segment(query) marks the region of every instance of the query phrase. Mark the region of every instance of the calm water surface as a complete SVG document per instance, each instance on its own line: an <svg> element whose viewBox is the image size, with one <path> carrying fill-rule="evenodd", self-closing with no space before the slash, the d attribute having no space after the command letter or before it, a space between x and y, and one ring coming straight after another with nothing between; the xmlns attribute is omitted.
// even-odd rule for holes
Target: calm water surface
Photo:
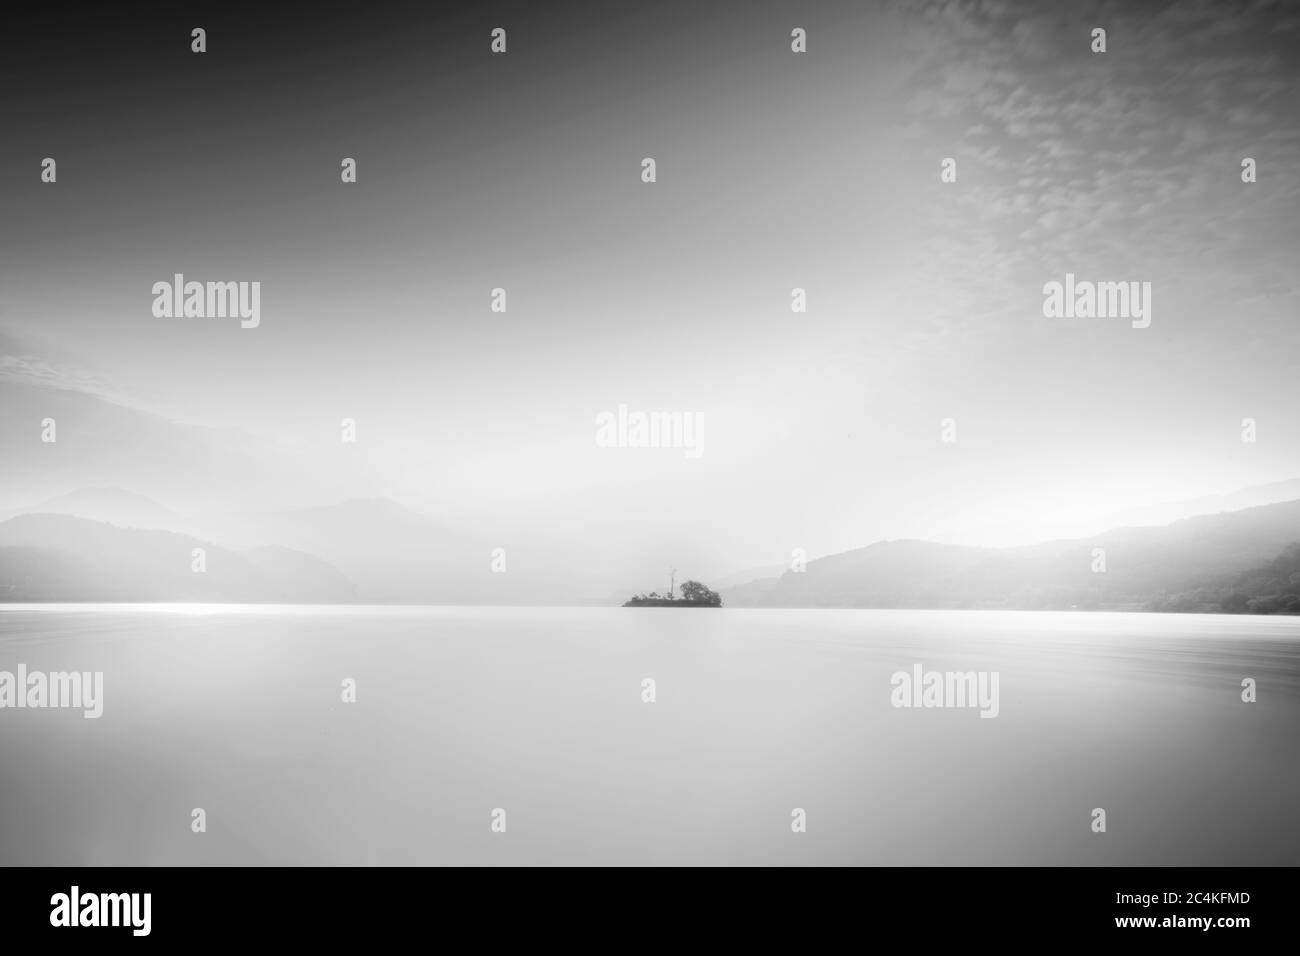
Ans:
<svg viewBox="0 0 1300 956"><path fill-rule="evenodd" d="M104 714L94 721L76 711L0 709L0 864L174 864L1300 864L1300 619L1233 616L903 611L0 605L0 670L104 672ZM893 708L889 677L920 662L927 670L998 671L1000 714L981 720L976 710ZM1094 807L1107 809L1108 833L1089 832ZM1241 702L1243 677L1258 681L1258 703ZM490 832L492 809L506 809L507 833ZM207 811L207 833L190 832L194 807ZM791 833L792 809L807 811L807 833ZM357 703L341 702L343 679L357 681ZM642 703L644 678L656 681L657 702Z"/></svg>

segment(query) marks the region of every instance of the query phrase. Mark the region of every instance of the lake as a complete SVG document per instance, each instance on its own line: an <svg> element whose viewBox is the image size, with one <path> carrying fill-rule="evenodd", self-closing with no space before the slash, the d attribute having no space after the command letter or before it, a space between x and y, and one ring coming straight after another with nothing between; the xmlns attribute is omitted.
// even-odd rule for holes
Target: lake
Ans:
<svg viewBox="0 0 1300 956"><path fill-rule="evenodd" d="M102 717L87 720L75 709L0 708L0 863L12 865L439 864L910 864L1181 865L1300 864L1300 618L1086 613L722 609L0 605L0 671L103 672ZM996 673L999 701L994 719L971 707L895 707L892 674L924 671ZM1257 702L1242 702L1242 679L1257 681ZM191 832L192 809L206 811L206 833ZM1106 811L1106 833L1092 833L1094 807ZM803 810L807 832L792 832L794 810ZM355 703L343 701L343 681L355 681ZM492 831L496 809L505 809L505 832Z"/></svg>

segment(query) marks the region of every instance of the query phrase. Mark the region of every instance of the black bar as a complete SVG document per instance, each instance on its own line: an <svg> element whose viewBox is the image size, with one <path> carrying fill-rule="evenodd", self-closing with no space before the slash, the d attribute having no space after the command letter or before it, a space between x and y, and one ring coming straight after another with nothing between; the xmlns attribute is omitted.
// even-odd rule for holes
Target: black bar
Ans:
<svg viewBox="0 0 1300 956"><path fill-rule="evenodd" d="M92 944L150 940L164 945L186 943L382 944L417 937L448 946L463 931L470 941L498 943L515 935L531 945L584 938L614 947L632 942L671 944L704 938L774 943L783 939L805 951L812 939L842 936L861 942L906 938L925 944L950 941L985 944L1130 938L1139 947L1211 941L1220 946L1276 937L1293 924L1294 871L1286 868L892 868L732 869L722 873L677 868L540 871L536 869L348 868L49 868L5 870L0 910L7 942ZM87 895L149 893L148 934L138 936L124 907L117 926L52 926L58 893L70 898L73 885L88 920ZM1118 925L1125 920L1153 920L1151 925ZM134 926L144 926L140 907ZM1212 926L1188 925L1209 918ZM1222 925L1244 918L1249 925Z"/></svg>

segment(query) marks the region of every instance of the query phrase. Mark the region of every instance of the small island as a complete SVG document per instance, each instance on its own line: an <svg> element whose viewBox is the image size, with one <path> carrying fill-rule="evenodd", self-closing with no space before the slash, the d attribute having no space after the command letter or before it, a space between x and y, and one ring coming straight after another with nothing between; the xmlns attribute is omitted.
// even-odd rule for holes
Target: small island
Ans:
<svg viewBox="0 0 1300 956"><path fill-rule="evenodd" d="M655 592L647 594L639 594L624 602L623 607L709 607L718 608L722 607L722 600L719 594L697 581L687 580L680 588L681 598L674 597L675 587L672 583L665 597Z"/></svg>

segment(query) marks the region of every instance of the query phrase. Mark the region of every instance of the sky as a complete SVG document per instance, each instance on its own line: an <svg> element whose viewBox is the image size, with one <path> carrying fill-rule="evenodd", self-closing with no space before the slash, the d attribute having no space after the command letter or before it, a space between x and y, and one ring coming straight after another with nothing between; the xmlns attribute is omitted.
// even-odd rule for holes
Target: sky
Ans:
<svg viewBox="0 0 1300 956"><path fill-rule="evenodd" d="M995 546L1089 532L1113 512L1300 476L1297 257L1300 215L1300 6L1276 3L1139 3L857 3L539 4L316 5L299 13L170 3L134 17L105 7L23 4L0 43L5 89L0 175L0 435L7 458L3 504L131 475L108 459L125 449L151 465L138 489L177 509L325 505L349 496L387 496L431 514L510 525L637 571L674 563L724 572L906 537ZM100 445L50 487L34 422L51 392L131 410L98 430ZM261 281L261 323L154 316L151 287L180 271L192 280ZM1065 278L1152 283L1151 327L1138 329L1122 318L1045 318L1042 286ZM597 447L596 417L619 407L702 416L704 451ZM181 430L222 437L252 473L247 480L173 438ZM340 447L341 419L356 419L357 443ZM489 52L492 28L507 29L507 52ZM57 159L57 183L40 182L42 158ZM194 26L207 29L207 53L190 52ZM342 158L357 160L357 183L340 182ZM1257 183L1241 182L1242 158L1257 160ZM791 52L793 28L807 30L807 52ZM807 290L807 312L791 312L793 288ZM507 289L507 312L489 309L495 287ZM1106 29L1106 53L1091 52L1093 28ZM222 473L218 498L195 474ZM1257 441L1241 441L1243 418L1257 421ZM655 158L657 181L642 182L643 158ZM939 177L946 157L956 159L956 182ZM943 420L954 420L956 441L940 441Z"/></svg>

